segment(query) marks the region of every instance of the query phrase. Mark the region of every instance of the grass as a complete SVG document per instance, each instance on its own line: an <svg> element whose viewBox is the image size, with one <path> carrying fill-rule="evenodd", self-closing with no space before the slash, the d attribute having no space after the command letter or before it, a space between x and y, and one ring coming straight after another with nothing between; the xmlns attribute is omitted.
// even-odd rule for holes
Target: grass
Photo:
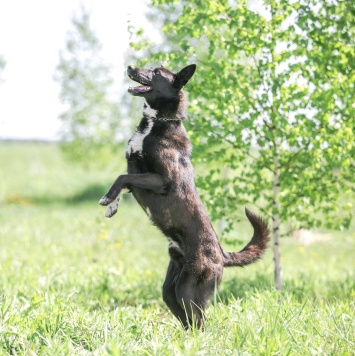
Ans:
<svg viewBox="0 0 355 356"><path fill-rule="evenodd" d="M96 204L115 176L124 170L124 162L114 162L112 167L106 167L95 172L64 162L56 145L14 144L0 144L0 151L0 355L279 355L354 355L355 345L355 238L354 224L349 232L327 232L332 238L305 247L289 237L282 240L284 288L281 293L274 292L272 256L270 250L262 261L244 269L226 269L222 285L208 309L205 332L183 330L164 305L161 296L161 289L168 261L167 242L149 222L145 215L128 196L124 199L117 215L111 219L104 219L104 209ZM245 223L229 236L247 241L251 234L250 227ZM226 249L237 249L242 246L225 246Z"/></svg>

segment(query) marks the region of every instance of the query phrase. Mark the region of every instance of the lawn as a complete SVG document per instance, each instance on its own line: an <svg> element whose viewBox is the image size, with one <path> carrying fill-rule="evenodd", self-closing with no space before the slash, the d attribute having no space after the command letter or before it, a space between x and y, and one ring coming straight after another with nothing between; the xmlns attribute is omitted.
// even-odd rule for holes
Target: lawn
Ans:
<svg viewBox="0 0 355 356"><path fill-rule="evenodd" d="M343 232L321 231L327 238L306 246L293 238L282 239L284 289L280 294L273 289L273 265L271 251L258 263L243 269L234 268L226 269L222 285L208 309L205 331L184 331L165 306L160 295L168 261L167 242L130 197L124 198L116 216L111 219L104 218L104 209L96 203L106 191L115 176L124 171L124 162L120 160L95 171L64 162L57 145L37 144L1 143L0 151L0 355L280 355L354 355L355 345L355 227ZM251 228L245 222L228 236L228 241L234 238L247 242L251 235ZM236 250L243 246L229 246L224 245L225 249Z"/></svg>

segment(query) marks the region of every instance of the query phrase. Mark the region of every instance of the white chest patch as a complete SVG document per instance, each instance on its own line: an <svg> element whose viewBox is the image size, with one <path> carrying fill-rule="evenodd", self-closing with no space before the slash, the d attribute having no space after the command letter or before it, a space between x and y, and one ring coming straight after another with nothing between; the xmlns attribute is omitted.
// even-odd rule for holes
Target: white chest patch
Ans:
<svg viewBox="0 0 355 356"><path fill-rule="evenodd" d="M156 118L158 111L154 109L152 109L147 103L146 106L144 108L143 113L149 118Z"/></svg>
<svg viewBox="0 0 355 356"><path fill-rule="evenodd" d="M131 139L129 140L128 145L126 150L126 154L129 155L132 153L137 153L135 152L141 153L142 151L143 146L143 142L146 136L148 136L152 129L153 125L153 121L149 119L148 120L148 125L143 131L143 132L136 131L133 135Z"/></svg>

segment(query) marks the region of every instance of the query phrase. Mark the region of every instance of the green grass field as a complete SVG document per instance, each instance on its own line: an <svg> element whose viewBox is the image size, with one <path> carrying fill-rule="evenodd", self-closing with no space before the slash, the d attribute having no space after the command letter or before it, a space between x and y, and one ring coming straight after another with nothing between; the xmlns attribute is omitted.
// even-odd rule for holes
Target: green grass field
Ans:
<svg viewBox="0 0 355 356"><path fill-rule="evenodd" d="M118 161L98 172L89 170L64 162L56 145L2 143L0 150L0 355L279 355L355 355L355 228L342 232L325 231L329 239L304 246L291 237L282 240L284 288L281 293L275 292L273 286L273 265L271 251L260 262L244 269L233 268L226 270L221 287L208 308L205 332L184 331L164 305L160 294L168 261L167 242L130 197L125 197L116 216L111 219L104 218L104 209L96 204L117 175L124 171L124 161ZM251 228L245 223L227 237L247 241L251 235ZM238 249L243 246L223 246L227 249ZM242 214L242 208L235 213Z"/></svg>

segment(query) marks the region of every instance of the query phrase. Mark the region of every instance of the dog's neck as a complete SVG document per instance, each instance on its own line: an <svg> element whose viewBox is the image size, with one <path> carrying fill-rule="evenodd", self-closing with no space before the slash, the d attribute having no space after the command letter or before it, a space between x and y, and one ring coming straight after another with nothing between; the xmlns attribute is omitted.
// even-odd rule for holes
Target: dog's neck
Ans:
<svg viewBox="0 0 355 356"><path fill-rule="evenodd" d="M144 104L143 115L149 119L156 121L181 121L187 118L186 111L187 113L187 102L186 97L182 89L179 94L179 98L176 100L170 100L165 103L162 100L158 103L155 102L152 106L148 102ZM154 109L154 107L159 107L159 109Z"/></svg>

